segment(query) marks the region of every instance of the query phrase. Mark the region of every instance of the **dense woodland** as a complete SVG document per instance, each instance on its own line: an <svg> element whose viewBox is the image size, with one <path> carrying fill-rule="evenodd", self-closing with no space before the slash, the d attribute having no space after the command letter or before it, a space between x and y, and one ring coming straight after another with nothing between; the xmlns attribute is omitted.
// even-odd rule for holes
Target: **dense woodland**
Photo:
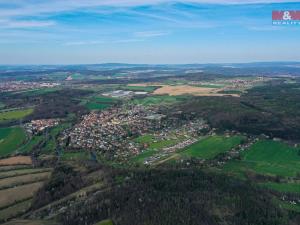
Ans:
<svg viewBox="0 0 300 225"><path fill-rule="evenodd" d="M203 225L232 224L240 225L241 224L261 225L265 224L272 225L288 224L288 214L284 211L278 208L273 204L269 193L255 188L249 183L245 183L225 176L203 173L202 171L194 169L184 170L172 170L164 169L162 170L132 171L128 171L126 176L122 171L123 179L121 183L112 186L106 191L95 194L82 204L72 204L64 214L58 218L65 224L71 224L75 225L84 224L91 224L109 218L117 225L174 225L199 224ZM115 173L113 176L119 177L119 181L121 176Z"/></svg>
<svg viewBox="0 0 300 225"><path fill-rule="evenodd" d="M87 91L72 89L64 89L53 92L45 93L46 94L29 95L25 93L15 94L4 94L0 96L0 101L6 105L6 108L19 108L34 107L34 110L32 114L24 118L23 121L24 122L37 119L60 118L64 118L71 114L73 114L79 117L82 115L87 113L88 111L84 106L80 105L80 98L86 96L92 92ZM0 124L2 127L17 124L20 122L18 121L8 121Z"/></svg>
<svg viewBox="0 0 300 225"><path fill-rule="evenodd" d="M208 120L212 126L222 130L233 129L252 134L264 134L269 136L295 140L300 140L300 99L299 84L286 84L275 82L277 83L270 83L266 86L256 87L248 91L248 93L241 96L241 98L229 97L196 97L186 103L178 105L177 109L185 112L186 113L196 113L196 115L202 116Z"/></svg>

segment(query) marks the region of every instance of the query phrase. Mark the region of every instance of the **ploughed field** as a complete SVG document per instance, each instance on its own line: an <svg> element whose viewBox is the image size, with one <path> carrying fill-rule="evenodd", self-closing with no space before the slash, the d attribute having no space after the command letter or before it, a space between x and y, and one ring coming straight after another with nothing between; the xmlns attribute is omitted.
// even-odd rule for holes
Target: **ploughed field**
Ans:
<svg viewBox="0 0 300 225"><path fill-rule="evenodd" d="M0 222L3 222L7 220L12 218L17 217L25 213L31 206L32 199L34 195L37 191L51 175L51 169L45 168L33 168L32 166L30 157L22 156L18 157L13 157L5 159L0 160Z"/></svg>

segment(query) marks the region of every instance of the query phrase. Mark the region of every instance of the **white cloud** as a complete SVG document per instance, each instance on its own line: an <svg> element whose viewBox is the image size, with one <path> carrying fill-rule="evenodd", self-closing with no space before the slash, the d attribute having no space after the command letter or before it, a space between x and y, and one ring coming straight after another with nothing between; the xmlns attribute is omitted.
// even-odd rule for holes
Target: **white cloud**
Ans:
<svg viewBox="0 0 300 225"><path fill-rule="evenodd" d="M14 0L13 2L18 7L8 9L0 7L0 17L20 16L33 15L38 15L50 13L57 13L66 11L70 11L78 9L87 8L92 8L100 6L121 7L130 7L146 5L151 5L167 3L173 3L177 2L186 3L195 3L218 4L249 4L272 3L297 2L299 2L299 0L241 0L53 0L49 1L47 0L36 2L29 0Z"/></svg>
<svg viewBox="0 0 300 225"><path fill-rule="evenodd" d="M53 21L37 21L31 20L25 21L27 20L17 20L19 21L13 20L0 20L0 27L5 28L27 28L42 27L46 27L55 25L55 22Z"/></svg>
<svg viewBox="0 0 300 225"><path fill-rule="evenodd" d="M143 31L141 32L136 32L135 31L134 36L139 37L147 38L152 37L165 36L171 33L168 31Z"/></svg>
<svg viewBox="0 0 300 225"><path fill-rule="evenodd" d="M75 41L73 42L68 42L64 43L64 45L69 46L76 46L85 45L89 45L102 44L106 42L100 41Z"/></svg>

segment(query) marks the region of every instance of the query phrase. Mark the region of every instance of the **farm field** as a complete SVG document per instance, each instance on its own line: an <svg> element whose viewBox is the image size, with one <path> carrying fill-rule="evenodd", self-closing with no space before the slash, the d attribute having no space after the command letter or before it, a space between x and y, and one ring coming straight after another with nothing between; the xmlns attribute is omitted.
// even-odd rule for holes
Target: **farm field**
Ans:
<svg viewBox="0 0 300 225"><path fill-rule="evenodd" d="M184 150L181 153L182 156L191 157L195 157L205 159L211 159L215 157L219 154L230 150L234 147L240 144L244 140L244 136L234 136L230 137L220 136L212 136L207 138L206 138L195 143L188 147Z"/></svg>
<svg viewBox="0 0 300 225"><path fill-rule="evenodd" d="M0 221L4 221L15 217L24 213L31 207L31 203L32 201L33 200L29 199L13 205L2 210L0 210Z"/></svg>
<svg viewBox="0 0 300 225"><path fill-rule="evenodd" d="M25 165L31 165L32 163L31 157L29 156L13 156L15 157L11 157L3 159L0 160L0 166L1 166L0 168L3 168L3 166L8 166Z"/></svg>
<svg viewBox="0 0 300 225"><path fill-rule="evenodd" d="M10 188L2 190L0 190L0 197L1 195L0 202L0 208L5 208L3 207L9 206L17 202L19 202L30 198L33 197L34 193L42 186L43 182L35 182L37 183L33 183L16 187L14 188Z"/></svg>
<svg viewBox="0 0 300 225"><path fill-rule="evenodd" d="M219 88L203 87L199 87L187 85L181 85L173 86L165 85L157 89L153 92L156 95L164 95L166 94L172 96L184 95L203 96L222 96L226 95L226 94L219 93L219 91L223 90ZM228 94L229 95L237 97L239 97L239 95L237 94Z"/></svg>
<svg viewBox="0 0 300 225"><path fill-rule="evenodd" d="M29 174L39 173L46 172L50 171L50 169L46 168L27 168L29 169L25 168L27 169L22 169L12 170L8 171L0 172L0 176L1 180L3 178L13 177L22 175Z"/></svg>
<svg viewBox="0 0 300 225"><path fill-rule="evenodd" d="M13 120L21 119L29 115L33 112L33 109L32 108L28 109L16 110L0 112L0 122L3 122Z"/></svg>
<svg viewBox="0 0 300 225"><path fill-rule="evenodd" d="M113 222L110 220L104 220L95 224L93 225L113 225Z"/></svg>
<svg viewBox="0 0 300 225"><path fill-rule="evenodd" d="M228 172L238 175L244 174L245 172L250 171L260 174L263 174L275 176L277 175L285 177L295 177L299 173L300 169L300 155L298 154L299 148L291 147L284 143L275 141L267 140L261 140L254 144L247 150L242 154L242 160L238 161L236 160L229 162L225 164L223 169Z"/></svg>
<svg viewBox="0 0 300 225"><path fill-rule="evenodd" d="M62 160L67 160L65 161L72 160L88 160L90 158L89 153L85 151L75 152L66 152L66 151L62 154L61 159Z"/></svg>
<svg viewBox="0 0 300 225"><path fill-rule="evenodd" d="M162 95L158 95L156 96L150 96L145 98L139 99L134 99L133 102L135 104L139 104L147 106L152 105L158 105L163 104L167 105L168 104L172 104L186 100L190 96L176 96Z"/></svg>
<svg viewBox="0 0 300 225"><path fill-rule="evenodd" d="M101 110L105 109L118 102L119 101L113 98L98 96L95 97L93 97L84 105L90 110Z"/></svg>
<svg viewBox="0 0 300 225"><path fill-rule="evenodd" d="M0 172L8 171L11 170L15 170L22 169L31 168L31 166L29 165L7 165L1 166L0 164Z"/></svg>
<svg viewBox="0 0 300 225"><path fill-rule="evenodd" d="M16 156L0 160L0 223L6 220L17 217L25 213L30 207L32 198L35 192L43 185L44 181L49 179L51 174L51 169L47 168L32 168L32 162L31 157L27 156Z"/></svg>
<svg viewBox="0 0 300 225"><path fill-rule="evenodd" d="M298 193L300 193L300 183L294 182L296 183L282 183L269 182L265 183L261 183L260 185L263 187L274 190L281 192Z"/></svg>
<svg viewBox="0 0 300 225"><path fill-rule="evenodd" d="M147 158L154 155L154 154L158 153L158 150L150 149L148 149L141 153L131 159L131 162L138 163L143 163L145 160Z"/></svg>
<svg viewBox="0 0 300 225"><path fill-rule="evenodd" d="M44 172L40 173L32 174L27 174L19 176L10 177L5 179L0 179L0 189L8 188L16 186L30 183L34 183L39 181L44 180L50 177L51 172Z"/></svg>
<svg viewBox="0 0 300 225"><path fill-rule="evenodd" d="M26 134L24 130L20 127L10 127L8 128L0 128L0 156L5 156L13 152L26 141Z"/></svg>
<svg viewBox="0 0 300 225"><path fill-rule="evenodd" d="M34 146L35 146L44 140L44 135L35 135L33 136L32 136L30 140L25 144L18 149L18 152L21 153L27 153L31 151Z"/></svg>
<svg viewBox="0 0 300 225"><path fill-rule="evenodd" d="M171 137L164 139L160 139L155 137L155 136L147 134L139 137L135 139L135 142L142 144L146 144L148 149L156 150L160 149L174 145L185 138L181 137Z"/></svg>
<svg viewBox="0 0 300 225"><path fill-rule="evenodd" d="M137 86L129 85L125 87L126 90L135 91L150 92L152 92L158 88L160 87L156 86Z"/></svg>
<svg viewBox="0 0 300 225"><path fill-rule="evenodd" d="M183 138L185 137L170 137L169 139L165 139L161 140L155 138L155 136L148 134L139 137L135 139L135 142L142 144L146 144L147 145L147 149L143 151L143 152L136 156L131 159L131 162L143 163L145 159L156 154L160 152L158 151L166 147L172 146L185 139Z"/></svg>
<svg viewBox="0 0 300 225"><path fill-rule="evenodd" d="M44 88L29 90L24 91L20 92L15 92L18 93L22 93L26 96L30 96L30 97L46 94L53 92L55 92L59 90L61 90L61 88L57 87L53 88Z"/></svg>

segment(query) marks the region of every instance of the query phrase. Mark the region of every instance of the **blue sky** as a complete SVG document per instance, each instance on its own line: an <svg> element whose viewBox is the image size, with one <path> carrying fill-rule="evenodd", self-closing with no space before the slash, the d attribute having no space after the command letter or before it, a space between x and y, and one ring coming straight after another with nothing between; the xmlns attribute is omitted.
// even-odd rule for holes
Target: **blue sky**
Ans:
<svg viewBox="0 0 300 225"><path fill-rule="evenodd" d="M275 0L246 0L242 1L232 0L181 0L177 1L163 0L6 0L0 0L0 64L65 64L119 62L130 63L210 63L233 62L274 61L300 61L300 25L282 26L273 26L271 19L272 10L300 10L300 2Z"/></svg>

